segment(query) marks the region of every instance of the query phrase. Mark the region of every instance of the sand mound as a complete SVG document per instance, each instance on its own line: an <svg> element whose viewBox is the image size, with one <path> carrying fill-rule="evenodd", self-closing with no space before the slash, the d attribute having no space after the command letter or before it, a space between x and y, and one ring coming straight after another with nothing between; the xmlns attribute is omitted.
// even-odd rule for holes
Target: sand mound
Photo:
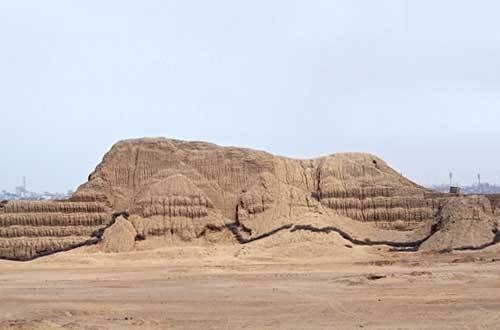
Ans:
<svg viewBox="0 0 500 330"><path fill-rule="evenodd" d="M267 238L279 232L305 238L305 232L330 234L335 232L355 244L370 245L385 244L395 247L418 249L421 242L424 250L440 250L466 246L479 247L491 238L494 212L498 213L500 197L488 196L490 205L475 211L471 201L447 203L451 195L434 193L406 179L392 169L382 160L370 154L352 153L337 154L308 160L298 160L271 155L265 152L233 147L224 147L202 142L189 142L160 138L147 138L121 141L114 145L84 183L68 201L36 202L10 202L0 204L0 257L24 260L97 241L98 235L112 220L111 212L127 211L138 233L144 237L160 237L172 242L205 239L212 242L237 240L241 243ZM129 239L126 245L108 249L115 251L132 248ZM471 223L468 219L476 217L479 211L479 220ZM115 227L124 226L121 220Z"/></svg>
<svg viewBox="0 0 500 330"><path fill-rule="evenodd" d="M116 222L104 231L103 238L99 245L100 250L106 253L128 252L134 249L135 240L137 235L137 232L131 222L124 218L125 217L120 216L114 221Z"/></svg>
<svg viewBox="0 0 500 330"><path fill-rule="evenodd" d="M486 197L482 196L455 197L446 203L439 215L438 231L420 246L422 251L444 251L466 249L477 249L485 247L495 241L498 219L494 216L490 202Z"/></svg>

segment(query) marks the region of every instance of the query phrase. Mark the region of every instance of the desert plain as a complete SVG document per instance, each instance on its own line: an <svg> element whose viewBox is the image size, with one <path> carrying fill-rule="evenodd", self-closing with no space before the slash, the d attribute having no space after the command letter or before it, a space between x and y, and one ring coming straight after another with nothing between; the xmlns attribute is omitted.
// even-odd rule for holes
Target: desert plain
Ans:
<svg viewBox="0 0 500 330"><path fill-rule="evenodd" d="M88 253L84 248L22 263L10 261L0 261L0 329L497 329L500 322L500 261L497 250L422 255L418 252L392 252L385 248L352 246L340 237L330 238L323 234L310 234L310 241L286 242L278 239L250 243L246 245L208 246L184 246L118 254ZM332 249L342 253L329 254Z"/></svg>

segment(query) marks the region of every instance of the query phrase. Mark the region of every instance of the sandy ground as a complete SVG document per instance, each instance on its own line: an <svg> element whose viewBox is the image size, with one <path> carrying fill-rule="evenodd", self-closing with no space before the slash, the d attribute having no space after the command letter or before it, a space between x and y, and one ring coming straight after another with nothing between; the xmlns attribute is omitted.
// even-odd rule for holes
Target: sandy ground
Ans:
<svg viewBox="0 0 500 330"><path fill-rule="evenodd" d="M393 253L381 248L351 247L339 240L333 242L323 242L285 246L276 241L244 246L184 246L159 249L154 251L117 254L91 253L87 250L73 251L24 263L0 261L0 329L500 329L500 260L496 251L442 255L424 255L417 253Z"/></svg>

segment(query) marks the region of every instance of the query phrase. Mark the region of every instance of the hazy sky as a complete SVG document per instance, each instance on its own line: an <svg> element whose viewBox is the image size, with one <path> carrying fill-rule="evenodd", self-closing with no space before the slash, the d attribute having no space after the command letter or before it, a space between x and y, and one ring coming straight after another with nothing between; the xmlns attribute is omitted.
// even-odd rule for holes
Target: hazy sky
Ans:
<svg viewBox="0 0 500 330"><path fill-rule="evenodd" d="M377 154L400 172L422 184L447 182L449 170L454 171L460 184L471 184L479 171L485 181L500 183L500 3L496 1L422 0L268 1L165 1L16 1L0 0L0 189L12 190L27 175L28 188L39 191L64 191L75 188L84 181L113 143L122 138L161 136L256 148L285 156L306 158L343 151L363 151Z"/></svg>

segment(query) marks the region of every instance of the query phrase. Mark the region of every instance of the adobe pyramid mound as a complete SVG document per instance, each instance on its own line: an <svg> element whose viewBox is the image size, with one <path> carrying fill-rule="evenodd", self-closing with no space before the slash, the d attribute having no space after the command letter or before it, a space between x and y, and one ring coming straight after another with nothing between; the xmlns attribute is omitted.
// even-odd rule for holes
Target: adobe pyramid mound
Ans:
<svg viewBox="0 0 500 330"><path fill-rule="evenodd" d="M248 149L220 146L202 142L190 142L161 138L146 138L121 141L115 144L88 178L68 201L44 202L32 206L10 202L0 207L0 257L26 259L83 244L100 241L104 229L113 223L112 213L125 212L130 215L129 220L141 239L157 238L169 242L205 239L211 242L223 241L245 243L268 237L282 231L299 238L305 231L338 234L356 244L372 245L383 244L399 249L440 251L471 247L475 249L495 241L498 222L497 200L483 200L484 207L479 209L479 219L471 227L474 234L468 236L464 230L475 217L476 211L471 211L470 201L458 202L451 195L434 193L406 179L392 169L382 160L370 154L354 153L337 154L308 160L297 160Z"/></svg>

